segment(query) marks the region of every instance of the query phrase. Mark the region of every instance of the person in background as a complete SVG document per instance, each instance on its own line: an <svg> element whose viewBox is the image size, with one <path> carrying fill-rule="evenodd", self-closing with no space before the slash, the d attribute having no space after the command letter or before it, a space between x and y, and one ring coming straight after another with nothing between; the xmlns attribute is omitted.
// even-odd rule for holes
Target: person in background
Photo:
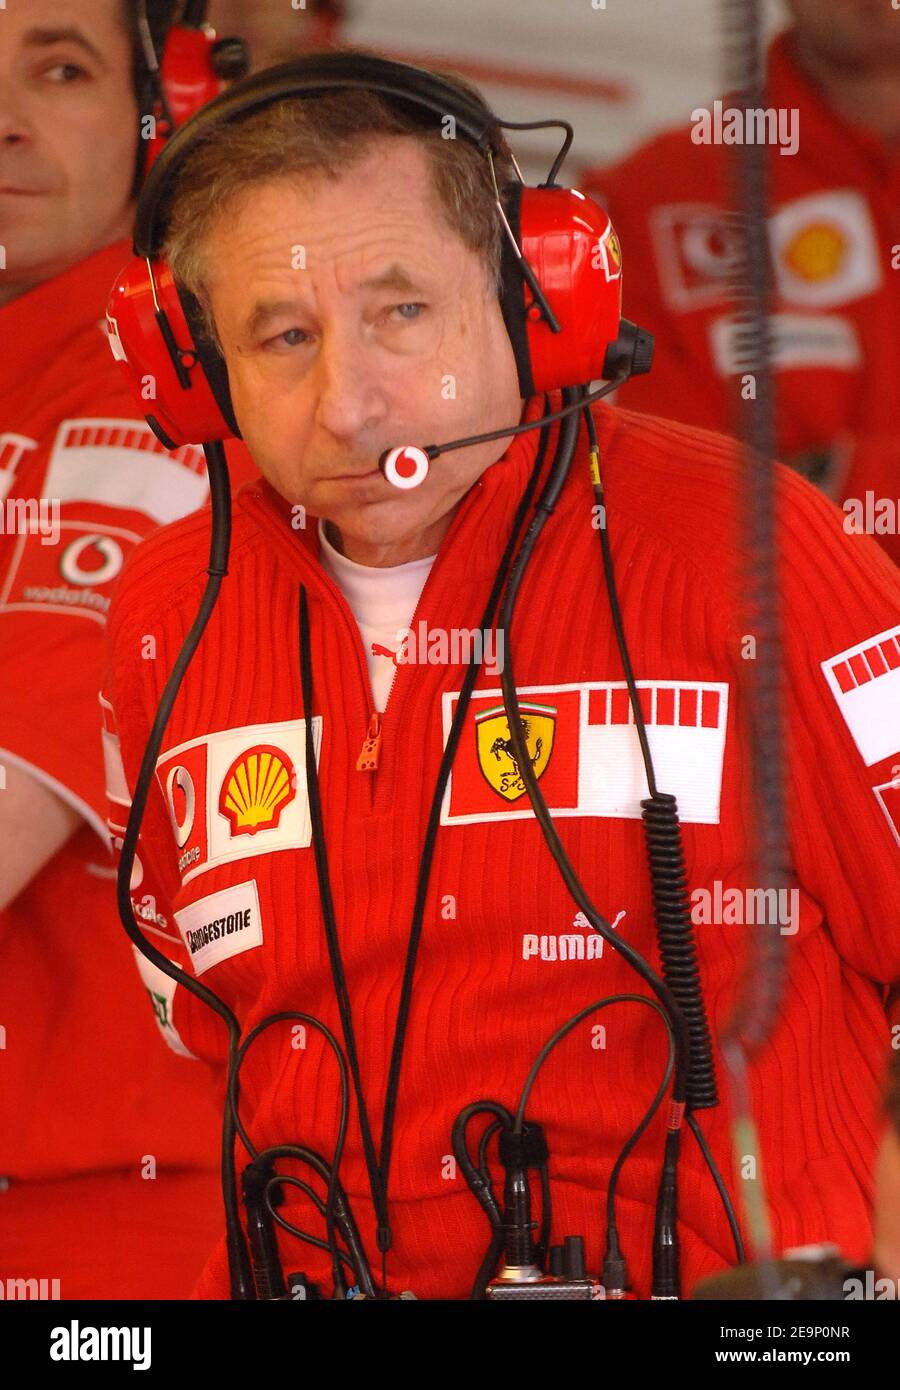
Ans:
<svg viewBox="0 0 900 1390"><path fill-rule="evenodd" d="M206 1065L160 1048L129 944L118 920L97 715L104 624L116 578L130 549L156 527L201 507L208 494L202 451L190 445L171 453L156 440L121 381L106 337L104 313L112 281L130 255L130 230L145 151L138 132L148 88L135 0L9 0L0 15L0 491L0 1120L0 1278L28 1295L29 1281L47 1279L59 1298L187 1297L207 1248L221 1227L216 1090ZM168 981L141 961L159 1027L171 1034ZM157 51L176 12L172 0L150 0L146 14ZM236 481L254 474L245 454L234 453ZM167 926L147 903L146 930L160 932Z"/></svg>
<svg viewBox="0 0 900 1390"><path fill-rule="evenodd" d="M775 39L769 54L765 105L774 142L768 152L769 237L773 290L773 359L777 377L778 455L843 505L847 532L872 534L896 562L900 560L900 440L896 384L900 376L900 227L895 214L900 198L900 9L867 0L788 0L793 24ZM731 432L738 391L747 389L740 331L728 293L734 254L730 146L712 141L728 120L727 97L717 126L714 108L692 112L692 127L666 131L613 168L588 170L581 182L586 191L605 202L627 253L623 276L625 313L657 334L653 372L626 385L621 404L699 426Z"/></svg>

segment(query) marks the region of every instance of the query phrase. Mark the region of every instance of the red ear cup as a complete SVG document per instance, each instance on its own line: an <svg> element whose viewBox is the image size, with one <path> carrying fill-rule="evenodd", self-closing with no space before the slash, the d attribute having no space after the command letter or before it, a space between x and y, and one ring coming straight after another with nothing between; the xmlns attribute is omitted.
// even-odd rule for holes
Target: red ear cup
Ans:
<svg viewBox="0 0 900 1390"><path fill-rule="evenodd" d="M147 260L135 258L122 270L114 283L106 315L111 348L154 432L167 447L227 439L236 433L236 428L227 419L212 387L167 262L155 259L152 276Z"/></svg>
<svg viewBox="0 0 900 1390"><path fill-rule="evenodd" d="M591 199L571 188L522 188L519 212L520 245L562 330L555 334L542 316L525 281L520 281L528 351L534 392L545 392L602 379L607 348L618 339L621 314L622 258L618 240L607 213Z"/></svg>

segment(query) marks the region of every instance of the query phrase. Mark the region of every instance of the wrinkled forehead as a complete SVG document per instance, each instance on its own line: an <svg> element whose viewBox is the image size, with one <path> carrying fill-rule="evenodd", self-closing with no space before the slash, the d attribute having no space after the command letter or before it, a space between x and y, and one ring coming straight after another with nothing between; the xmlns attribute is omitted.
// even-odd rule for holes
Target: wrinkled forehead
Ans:
<svg viewBox="0 0 900 1390"><path fill-rule="evenodd" d="M320 170L268 178L241 188L225 201L208 224L201 244L205 279L211 284L221 276L281 270L286 277L299 271L318 272L328 265L346 288L411 290L425 277L440 277L442 268L451 274L456 261L470 254L455 229L450 226L435 191L428 156L414 141L400 149L374 145L364 156L332 177Z"/></svg>

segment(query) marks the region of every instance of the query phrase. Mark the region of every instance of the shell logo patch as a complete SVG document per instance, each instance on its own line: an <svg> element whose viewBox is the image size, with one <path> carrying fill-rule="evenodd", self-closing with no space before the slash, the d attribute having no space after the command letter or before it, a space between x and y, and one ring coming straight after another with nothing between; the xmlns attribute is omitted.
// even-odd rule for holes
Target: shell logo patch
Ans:
<svg viewBox="0 0 900 1390"><path fill-rule="evenodd" d="M771 249L778 293L787 302L818 309L830 308L862 298L878 289L883 280L877 235L867 200L855 189L833 189L802 197L783 205L770 219L769 228Z"/></svg>
<svg viewBox="0 0 900 1390"><path fill-rule="evenodd" d="M312 835L306 784L306 723L302 719L219 730L166 749L157 761L156 776L167 807L182 884L219 865L266 853L310 847ZM321 754L322 717L312 719L313 743L317 764Z"/></svg>
<svg viewBox="0 0 900 1390"><path fill-rule="evenodd" d="M847 239L840 228L830 223L813 223L800 230L784 248L784 261L791 271L806 281L813 282L827 280L839 272L848 249Z"/></svg>
<svg viewBox="0 0 900 1390"><path fill-rule="evenodd" d="M283 809L294 799L296 776L293 765L284 750L273 746L259 745L240 755L226 772L219 798L219 812L229 820L232 835L245 834L255 835L258 831L278 827Z"/></svg>
<svg viewBox="0 0 900 1390"><path fill-rule="evenodd" d="M509 725L503 704L480 711L475 718L475 728L479 766L490 786L501 796L511 803L526 794L526 785L512 746ZM540 779L548 765L553 747L557 710L553 706L520 701L520 714L530 763L536 778Z"/></svg>

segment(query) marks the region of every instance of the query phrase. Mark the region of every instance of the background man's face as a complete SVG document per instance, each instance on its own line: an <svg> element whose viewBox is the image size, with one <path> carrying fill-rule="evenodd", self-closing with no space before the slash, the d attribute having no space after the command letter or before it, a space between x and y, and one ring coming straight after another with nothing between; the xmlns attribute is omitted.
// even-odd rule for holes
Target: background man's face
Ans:
<svg viewBox="0 0 900 1390"><path fill-rule="evenodd" d="M9 0L0 12L0 243L6 248L6 270L0 273L0 296L7 298L67 268L130 230L130 194L137 152L138 111L131 80L131 49L120 0Z"/></svg>
<svg viewBox="0 0 900 1390"><path fill-rule="evenodd" d="M812 49L839 66L859 71L900 67L900 10L893 9L889 0L787 0L797 28L805 41Z"/></svg>
<svg viewBox="0 0 900 1390"><path fill-rule="evenodd" d="M413 138L395 137L374 141L362 159L333 180L321 176L286 178L255 187L225 209L211 229L204 252L212 312L227 363L237 421L258 468L284 497L335 524L351 559L367 553L362 563L398 563L370 553L372 547L399 548L439 524L484 469L506 451L508 440L461 450L435 460L423 485L413 491L396 491L376 470L382 450L405 443L424 445L518 423L522 413L515 364L498 301L479 258L446 226L432 189L426 156Z"/></svg>

